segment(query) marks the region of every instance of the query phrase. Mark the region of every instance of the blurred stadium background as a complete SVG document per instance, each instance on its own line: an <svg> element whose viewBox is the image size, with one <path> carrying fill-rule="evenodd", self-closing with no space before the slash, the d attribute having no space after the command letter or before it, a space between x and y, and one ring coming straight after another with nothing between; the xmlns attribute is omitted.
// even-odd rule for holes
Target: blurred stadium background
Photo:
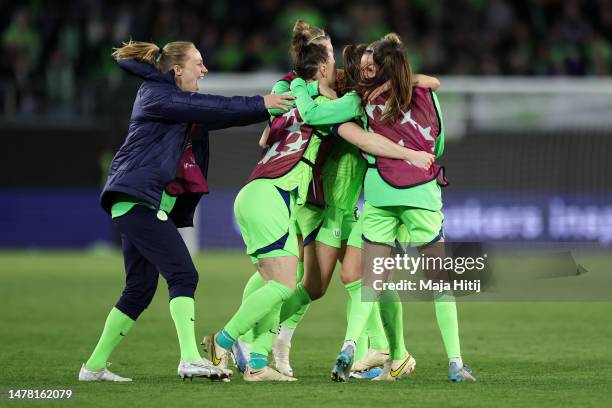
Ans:
<svg viewBox="0 0 612 408"><path fill-rule="evenodd" d="M5 208L0 215L0 248L107 248L116 242L109 220L96 201L111 158L124 139L138 81L121 72L110 56L111 48L130 38L164 44L175 39L192 40L201 49L210 74L199 86L206 92L232 95L265 93L288 67L287 52L291 25L299 16L327 29L332 37L339 62L344 44L371 41L392 30L400 33L415 71L441 77L440 97L446 126L447 148L441 162L446 166L451 186L445 189L446 232L449 240L492 241L575 241L612 242L612 165L609 160L612 141L612 0L566 1L544 0L523 1L489 0L384 2L323 0L317 1L163 1L120 2L91 0L87 1L3 1L0 25L2 56L0 63L0 137L4 144L0 170L0 198ZM233 226L232 202L258 157L257 139L264 125L215 132L211 134L210 195L202 200L196 230L187 238L192 248L242 248L241 238Z"/></svg>

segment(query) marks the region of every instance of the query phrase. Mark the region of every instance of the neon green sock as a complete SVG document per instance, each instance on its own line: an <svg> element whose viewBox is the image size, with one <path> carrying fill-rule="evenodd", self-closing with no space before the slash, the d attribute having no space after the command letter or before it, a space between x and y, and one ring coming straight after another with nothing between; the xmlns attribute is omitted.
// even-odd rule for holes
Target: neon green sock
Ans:
<svg viewBox="0 0 612 408"><path fill-rule="evenodd" d="M93 352L84 366L89 370L94 371L98 371L106 367L107 361L110 355L123 338L129 331L135 321L133 320L114 306L107 317L103 331L99 340Z"/></svg>
<svg viewBox="0 0 612 408"><path fill-rule="evenodd" d="M367 335L363 334L359 337L359 338L356 343L356 347L354 357L354 361L357 361L363 357L366 353L368 349L368 339Z"/></svg>
<svg viewBox="0 0 612 408"><path fill-rule="evenodd" d="M444 345L448 358L454 358L461 357L458 323L456 303L453 295L442 294L434 299L435 313L439 329L441 333Z"/></svg>
<svg viewBox="0 0 612 408"><path fill-rule="evenodd" d="M251 350L252 353L268 356L272 349L278 330L280 315L281 303L277 304L270 312L259 321L253 329L254 339Z"/></svg>
<svg viewBox="0 0 612 408"><path fill-rule="evenodd" d="M283 325L293 329L297 328L297 327L304 317L310 306L310 303L307 304L302 306L290 317L283 322Z"/></svg>
<svg viewBox="0 0 612 408"><path fill-rule="evenodd" d="M292 316L299 311L302 306L312 303L312 301L308 293L300 282L293 293L283 304L280 315L280 320L283 324Z"/></svg>
<svg viewBox="0 0 612 408"><path fill-rule="evenodd" d="M305 314L308 310L311 303L306 303L308 304L303 305L291 316L283 322L283 325L290 328L295 329L299 324L302 320ZM301 261L298 262L297 277L297 284L301 284L302 279L304 274L304 263Z"/></svg>
<svg viewBox="0 0 612 408"><path fill-rule="evenodd" d="M384 329L380 315L380 306L378 302L376 302L373 307L366 324L365 332L369 341L369 348L379 351L388 352L389 346Z"/></svg>
<svg viewBox="0 0 612 408"><path fill-rule="evenodd" d="M382 296L379 304L381 317L386 335L389 343L390 353L390 357L394 360L402 359L406 356L407 352L404 341L403 328L403 307L396 292L394 291L385 291Z"/></svg>
<svg viewBox="0 0 612 408"><path fill-rule="evenodd" d="M277 306L288 299L292 293L291 289L284 285L271 279L267 284L253 292L242 304L236 313L223 329L235 340L255 326L255 324L259 321Z"/></svg>
<svg viewBox="0 0 612 408"><path fill-rule="evenodd" d="M265 285L265 281L259 272L255 270L255 272L247 282L245 286L243 291L242 302L247 298L255 291L259 289ZM249 330L245 335L241 336L240 340L244 342L249 344L253 343L253 331Z"/></svg>
<svg viewBox="0 0 612 408"><path fill-rule="evenodd" d="M192 362L201 360L201 356L198 350L195 335L195 314L194 299L189 297L179 296L170 300L170 312L175 325L180 347L180 360L186 362Z"/></svg>
<svg viewBox="0 0 612 408"><path fill-rule="evenodd" d="M374 305L374 302L362 302L361 297L361 281L360 279L345 285L349 295L350 301L350 310L348 313L347 327L345 337L345 341L351 340L357 342L361 335L365 333L365 327Z"/></svg>

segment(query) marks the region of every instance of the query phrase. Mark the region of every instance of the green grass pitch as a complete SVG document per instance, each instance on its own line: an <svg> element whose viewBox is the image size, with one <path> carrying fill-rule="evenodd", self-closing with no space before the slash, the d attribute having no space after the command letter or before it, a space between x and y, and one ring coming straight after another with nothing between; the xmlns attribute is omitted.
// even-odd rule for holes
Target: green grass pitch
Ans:
<svg viewBox="0 0 612 408"><path fill-rule="evenodd" d="M286 384L247 384L238 376L230 384L198 380L183 382L177 377L178 345L168 308L166 284L161 280L154 301L111 357L114 372L134 378L131 384L83 383L77 381L78 370L95 345L107 314L120 294L124 277L120 253L99 254L72 252L1 252L0 257L0 298L2 303L0 333L0 388L71 388L75 394L73 402L57 402L56 406L106 406L257 407L267 405L277 407L349 406L354 407L403 406L467 407L536 406L602 406L608 404L612 381L612 326L610 322L612 303L467 303L459 305L463 357L472 367L479 382L471 384L450 384L446 378L446 360L431 303L412 303L404 306L407 347L417 360L417 370L410 377L394 383L374 383L355 380L344 384L332 383L329 378L331 368L342 341L345 327L346 294L336 276L326 297L313 305L294 337L292 363L299 382ZM196 299L197 337L221 328L238 307L243 286L253 270L247 257L238 252L205 252L195 259L201 277Z"/></svg>

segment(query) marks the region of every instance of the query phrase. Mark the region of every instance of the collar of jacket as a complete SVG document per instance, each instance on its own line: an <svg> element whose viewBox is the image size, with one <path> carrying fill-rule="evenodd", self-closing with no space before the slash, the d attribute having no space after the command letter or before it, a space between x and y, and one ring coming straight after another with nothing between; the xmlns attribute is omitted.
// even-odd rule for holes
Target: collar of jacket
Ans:
<svg viewBox="0 0 612 408"><path fill-rule="evenodd" d="M146 63L131 59L117 61L120 67L127 72L143 79L158 82L165 82L176 86L174 72L172 69L164 74L159 71L153 64Z"/></svg>

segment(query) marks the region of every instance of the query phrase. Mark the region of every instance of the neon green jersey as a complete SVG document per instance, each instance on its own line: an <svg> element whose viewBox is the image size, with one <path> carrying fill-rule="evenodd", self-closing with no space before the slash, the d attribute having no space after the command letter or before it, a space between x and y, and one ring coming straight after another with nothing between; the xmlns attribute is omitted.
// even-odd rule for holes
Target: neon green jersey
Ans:
<svg viewBox="0 0 612 408"><path fill-rule="evenodd" d="M323 178L323 185L326 204L346 210L353 210L361 192L363 178L366 167L365 161L360 157L359 148L338 137L333 144L330 154L324 163L322 172ZM304 90L305 84L302 79L298 78L292 81L291 88L296 99L296 104L299 112L305 122L314 126L328 126L353 120L358 119L365 123L365 115L360 98L357 93L352 91L337 99L329 101L323 105L317 105L307 98L308 93Z"/></svg>
<svg viewBox="0 0 612 408"><path fill-rule="evenodd" d="M442 206L441 189L436 180L412 187L404 189L398 189L391 186L383 180L375 168L368 168L366 174L364 182L364 197L367 202L376 207L391 206L395 206L400 205L410 207L422 208L434 211L440 210ZM438 99L435 93L432 92L434 103L439 114L440 124L440 134L436 140L434 147L434 153L438 158L442 155L444 148L444 125ZM374 163L374 156L368 154L368 163Z"/></svg>
<svg viewBox="0 0 612 408"><path fill-rule="evenodd" d="M347 93L340 98L332 100L324 105L317 105L309 95L306 82L300 78L296 78L291 83L290 88L295 99L295 103L301 116L305 123L316 127L325 125L329 126L350 121L357 118L362 118L365 114L361 104L361 100L357 93L353 91Z"/></svg>
<svg viewBox="0 0 612 408"><path fill-rule="evenodd" d="M281 80L276 82L272 89L271 94L285 94L289 93L290 89L290 83L284 80ZM318 81L314 81L307 83L307 92L311 97L315 97L319 95L318 88ZM272 116L280 116L286 112L279 108L268 109L269 114Z"/></svg>
<svg viewBox="0 0 612 408"><path fill-rule="evenodd" d="M341 138L337 138L332 145L331 151L323 166L322 172L324 195L326 204L348 211L353 211L362 190L362 185L367 166L367 162L360 156L360 150L355 146Z"/></svg>

